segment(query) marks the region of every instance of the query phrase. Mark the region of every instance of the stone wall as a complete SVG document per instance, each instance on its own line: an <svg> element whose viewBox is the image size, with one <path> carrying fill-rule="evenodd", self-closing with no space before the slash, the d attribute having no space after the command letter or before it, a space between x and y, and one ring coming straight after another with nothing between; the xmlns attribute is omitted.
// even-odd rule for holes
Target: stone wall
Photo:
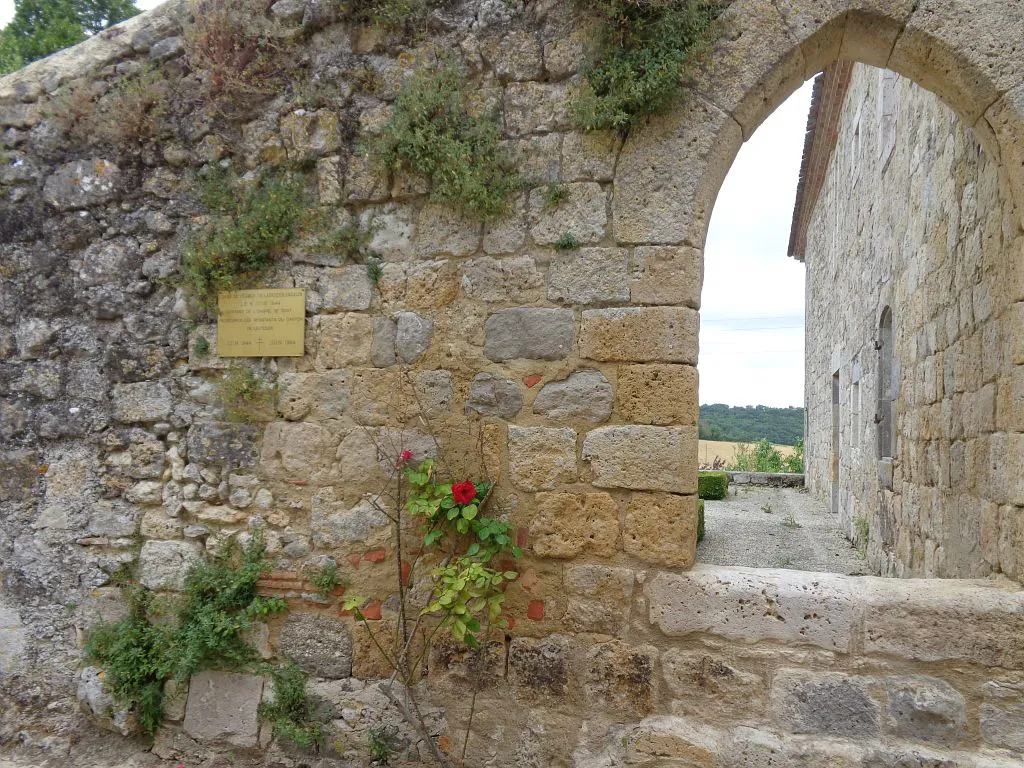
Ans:
<svg viewBox="0 0 1024 768"><path fill-rule="evenodd" d="M862 766L932 759L964 766L1008 766L1020 761L1020 593L1007 581L901 584L693 567L696 518L697 336L703 238L714 197L741 140L798 83L854 44L860 57L890 56L991 127L987 139L1011 157L1019 124L1012 88L1024 79L1017 57L1000 58L1022 21L996 4L986 10L984 56L951 0L940 4L958 23L908 2L862 13L864 3L733 2L730 34L681 106L621 138L573 130L566 107L579 81L585 36L567 3L452 2L431 14L428 37L413 41L338 22L323 3L281 0L270 10L295 52L284 87L235 113L188 101L204 81L187 59L182 4L170 4L0 81L4 197L0 217L0 746L67 758L88 733L77 699L100 721L110 713L95 670L80 671L82 637L95 622L124 614L113 576L130 563L148 588L173 595L190 565L255 524L264 529L276 570L262 588L291 600L291 614L257 627L253 640L268 658L294 658L312 675L314 692L336 706L327 759L343 761L366 755L369 728L397 722L380 679L388 673L364 631L334 595L319 597L303 579L304 567L334 561L349 591L375 598L364 610L372 626L393 627L396 585L391 528L380 510L400 452L439 456L452 476L497 479L490 509L514 522L525 554L506 596L510 630L491 644L468 755L473 765L800 765L815 760ZM216 355L216 333L175 284L187 238L209 215L197 200L197 179L217 165L255 172L288 162L305 170L309 194L337 219L378 225L371 246L383 257L379 278L306 240L287 248L266 285L306 288L306 355L252 362L254 372L280 388L276 409L268 423L227 422L215 388L228 363ZM528 184L507 219L485 228L429 201L419 180L385 178L368 162L359 142L379 131L404 80L440 49L454 56L482 109L492 109ZM261 678L206 671L171 706L156 752L197 762L209 749L280 749L253 710L267 688ZM112 150L88 135L68 140L68 110L148 66L159 66L170 82L169 139ZM466 649L441 640L432 649L423 694L431 736L455 751L463 738L471 664ZM990 295L992 317L1008 317L1016 295ZM1002 334L1003 363L1019 362L1018 334ZM544 202L547 182L564 183L567 196L554 210ZM935 50L957 50L961 68L935 66ZM839 696L851 717L805 703ZM577 252L551 248L566 231L583 243ZM989 472L1005 484L1021 477L1003 463ZM399 728L401 746L422 755L416 735ZM1009 234L998 252L1011 266Z"/></svg>
<svg viewBox="0 0 1024 768"><path fill-rule="evenodd" d="M857 65L844 103L835 149L825 183L809 223L807 249L807 327L808 485L821 500L832 504L833 460L838 462L837 512L846 534L866 548L875 572L904 576L970 577L999 572L1016 575L1024 554L1024 473L1020 413L1022 370L1004 344L1017 333L1015 311L1007 301L1012 272L1004 257L1016 233L1012 205L992 158L957 117L932 94L891 72ZM878 447L884 409L878 405L884 342L880 324L886 306L892 315L893 454ZM833 446L833 375L838 372L838 446ZM891 455L891 468L878 459Z"/></svg>

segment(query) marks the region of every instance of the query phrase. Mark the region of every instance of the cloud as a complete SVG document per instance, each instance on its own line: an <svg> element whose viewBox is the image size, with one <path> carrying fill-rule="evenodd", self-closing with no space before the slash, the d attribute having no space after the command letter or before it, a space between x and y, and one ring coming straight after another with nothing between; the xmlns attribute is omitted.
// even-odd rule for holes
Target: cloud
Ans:
<svg viewBox="0 0 1024 768"><path fill-rule="evenodd" d="M740 151L724 183L714 209L705 252L705 276L702 297L700 351L700 401L738 405L803 406L804 372L804 265L786 255L813 84L807 82L770 116Z"/></svg>

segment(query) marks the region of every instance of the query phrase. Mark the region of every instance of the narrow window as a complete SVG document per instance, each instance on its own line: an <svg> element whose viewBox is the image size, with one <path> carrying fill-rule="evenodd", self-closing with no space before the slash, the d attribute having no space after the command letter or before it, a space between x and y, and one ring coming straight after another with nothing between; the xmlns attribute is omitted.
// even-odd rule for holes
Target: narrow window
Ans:
<svg viewBox="0 0 1024 768"><path fill-rule="evenodd" d="M877 454L879 459L891 458L893 454L892 402L893 398L893 358L892 345L893 341L892 314L890 308L886 307L882 312L877 343L879 364L878 369L878 408L876 418L878 428L877 437Z"/></svg>

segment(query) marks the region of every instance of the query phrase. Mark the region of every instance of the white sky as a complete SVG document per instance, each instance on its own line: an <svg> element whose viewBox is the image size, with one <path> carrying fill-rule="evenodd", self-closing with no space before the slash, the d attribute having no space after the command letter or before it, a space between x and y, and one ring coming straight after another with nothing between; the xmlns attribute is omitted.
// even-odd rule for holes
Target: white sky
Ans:
<svg viewBox="0 0 1024 768"><path fill-rule="evenodd" d="M802 406L804 382L804 265L786 255L813 83L809 80L768 118L741 149L725 181L713 211L705 253L705 274L702 298L700 348L700 402L736 405Z"/></svg>
<svg viewBox="0 0 1024 768"><path fill-rule="evenodd" d="M705 278L702 298L700 352L700 402L738 405L803 406L804 335L804 266L786 255L811 93L810 80L766 120L741 150L726 179L714 209L705 251ZM14 0L0 0L0 28L10 20L14 11ZM158 6L163 0L137 0L137 6L144 10Z"/></svg>

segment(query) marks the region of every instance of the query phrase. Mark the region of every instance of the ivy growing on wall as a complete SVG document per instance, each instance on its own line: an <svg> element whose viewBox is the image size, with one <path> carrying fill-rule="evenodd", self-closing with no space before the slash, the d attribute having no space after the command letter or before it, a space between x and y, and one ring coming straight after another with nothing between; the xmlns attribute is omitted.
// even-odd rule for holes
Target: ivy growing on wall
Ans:
<svg viewBox="0 0 1024 768"><path fill-rule="evenodd" d="M583 71L587 83L573 106L573 114L579 126L587 130L611 129L625 135L643 119L666 109L681 97L685 79L710 49L718 35L716 21L728 4L719 0L576 0L580 11L591 22L594 36L591 52Z"/></svg>

